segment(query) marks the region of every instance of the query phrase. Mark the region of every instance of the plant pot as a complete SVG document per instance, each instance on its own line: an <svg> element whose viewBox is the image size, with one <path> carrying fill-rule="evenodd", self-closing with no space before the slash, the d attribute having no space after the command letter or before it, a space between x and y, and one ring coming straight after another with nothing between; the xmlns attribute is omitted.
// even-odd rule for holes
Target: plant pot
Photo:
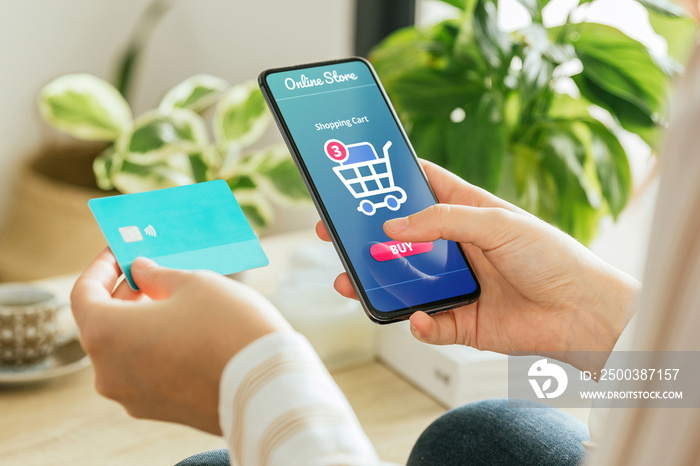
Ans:
<svg viewBox="0 0 700 466"><path fill-rule="evenodd" d="M119 193L102 191L96 186L92 166L93 159L104 149L104 145L86 144L42 150L21 167L15 182L6 216L0 224L0 281L23 281L81 272L107 244L87 205L89 199ZM312 228L319 218L311 203L291 206L275 204L275 220L266 235L302 228Z"/></svg>
<svg viewBox="0 0 700 466"><path fill-rule="evenodd" d="M46 150L41 152L22 166L16 180L6 217L0 225L0 281L17 281L30 280L82 271L106 243L87 205L88 199L110 195L96 187L91 163L103 147L92 145L83 145Z"/></svg>

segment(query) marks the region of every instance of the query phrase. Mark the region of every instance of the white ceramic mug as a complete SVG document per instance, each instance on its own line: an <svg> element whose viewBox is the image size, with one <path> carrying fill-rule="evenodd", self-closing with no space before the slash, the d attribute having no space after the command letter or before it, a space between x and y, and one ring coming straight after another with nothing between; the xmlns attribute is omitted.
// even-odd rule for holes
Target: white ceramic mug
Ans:
<svg viewBox="0 0 700 466"><path fill-rule="evenodd" d="M0 286L0 365L21 366L40 362L55 352L57 344L57 313L60 306L54 294L48 291L27 285L11 284Z"/></svg>

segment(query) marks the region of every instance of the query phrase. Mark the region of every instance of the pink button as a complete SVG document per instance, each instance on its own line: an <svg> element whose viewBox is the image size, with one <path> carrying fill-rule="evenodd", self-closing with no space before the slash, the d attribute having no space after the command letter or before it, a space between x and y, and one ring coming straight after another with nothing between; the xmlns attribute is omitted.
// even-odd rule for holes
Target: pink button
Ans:
<svg viewBox="0 0 700 466"><path fill-rule="evenodd" d="M370 253L373 258L378 261L386 261L399 258L400 257L406 257L431 251L433 248L433 242L425 242L417 243L393 241L382 243L378 243L371 246Z"/></svg>

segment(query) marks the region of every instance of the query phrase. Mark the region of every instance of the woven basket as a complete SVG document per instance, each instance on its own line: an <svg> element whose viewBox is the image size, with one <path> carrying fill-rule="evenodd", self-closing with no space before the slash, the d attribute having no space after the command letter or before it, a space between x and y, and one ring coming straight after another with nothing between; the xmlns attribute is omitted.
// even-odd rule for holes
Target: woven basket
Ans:
<svg viewBox="0 0 700 466"><path fill-rule="evenodd" d="M96 188L92 171L92 161L102 148L94 146L78 146L74 148L67 148L43 152L22 167L17 177L6 217L0 225L0 281L25 281L81 271L106 244L104 239L88 208L87 200L109 194Z"/></svg>

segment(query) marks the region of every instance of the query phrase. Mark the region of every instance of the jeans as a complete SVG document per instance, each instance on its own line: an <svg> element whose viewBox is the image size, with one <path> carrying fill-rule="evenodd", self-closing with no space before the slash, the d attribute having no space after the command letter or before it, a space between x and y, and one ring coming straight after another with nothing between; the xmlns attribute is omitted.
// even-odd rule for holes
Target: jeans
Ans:
<svg viewBox="0 0 700 466"><path fill-rule="evenodd" d="M230 466L230 462L228 449L219 449L204 452L194 455L176 464L176 466Z"/></svg>
<svg viewBox="0 0 700 466"><path fill-rule="evenodd" d="M468 465L511 466L525 465L548 466L559 466L578 465L586 456L586 451L581 442L589 439L588 429L584 423L557 409L537 407L536 403L521 401L512 402L513 407L508 408L508 401L503 399L474 402L447 412L437 419L423 432L414 446L408 460L408 466L424 465L428 466L464 466ZM228 450L223 449L198 454L181 462L176 466L229 466Z"/></svg>
<svg viewBox="0 0 700 466"><path fill-rule="evenodd" d="M431 424L421 435L414 446L408 460L408 466L424 465L459 466L473 465L508 466L522 465L553 466L577 465L586 457L586 451L581 442L590 438L585 424L560 410L540 407L535 402L513 401L509 409L508 400L499 399L474 402L447 412Z"/></svg>

